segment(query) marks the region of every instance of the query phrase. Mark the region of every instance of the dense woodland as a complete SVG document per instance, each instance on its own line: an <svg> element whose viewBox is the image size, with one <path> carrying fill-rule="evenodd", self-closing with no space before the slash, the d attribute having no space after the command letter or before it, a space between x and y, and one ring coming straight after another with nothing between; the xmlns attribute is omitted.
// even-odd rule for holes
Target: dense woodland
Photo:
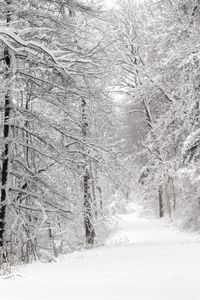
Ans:
<svg viewBox="0 0 200 300"><path fill-rule="evenodd" d="M131 191L142 202L145 209L157 217L167 216L181 226L195 230L200 227L200 203L199 192L200 170L198 165L200 157L200 127L199 123L200 109L200 56L199 52L200 14L198 1L182 1L175 0L149 1L139 4L131 0L125 0L115 4L115 8L109 9L105 4L95 1L91 2L71 0L0 0L0 125L1 129L0 142L1 159L0 172L0 255L1 265L6 262L13 264L41 259L52 260L54 256L85 247L89 247L100 244L115 222L114 216L117 211L121 210L130 199Z"/></svg>

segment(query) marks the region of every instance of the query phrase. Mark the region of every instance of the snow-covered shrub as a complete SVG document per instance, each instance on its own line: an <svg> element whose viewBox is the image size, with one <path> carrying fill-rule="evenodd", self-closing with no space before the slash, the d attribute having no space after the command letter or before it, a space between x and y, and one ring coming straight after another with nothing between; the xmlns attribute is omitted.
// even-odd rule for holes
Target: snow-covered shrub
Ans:
<svg viewBox="0 0 200 300"><path fill-rule="evenodd" d="M140 173L139 177L138 182L142 184L142 185L145 184L145 183L147 179L150 174L150 168L147 166L143 166L140 171Z"/></svg>
<svg viewBox="0 0 200 300"><path fill-rule="evenodd" d="M111 200L111 202L108 207L108 209L113 215L120 214L126 214L127 204L128 203L126 199L124 199L122 193L118 192L116 192L113 196Z"/></svg>
<svg viewBox="0 0 200 300"><path fill-rule="evenodd" d="M189 167L180 169L176 174L175 179L176 204L175 219L179 226L185 229L198 230L200 229L200 197L199 199L200 191L200 169L195 166L197 165L192 165Z"/></svg>
<svg viewBox="0 0 200 300"><path fill-rule="evenodd" d="M51 255L49 251L43 250L41 249L38 254L38 259L42 262L47 263L56 262L56 260L55 256Z"/></svg>
<svg viewBox="0 0 200 300"><path fill-rule="evenodd" d="M188 161L191 161L192 159L196 160L199 159L200 155L200 148L199 150L200 142L200 129L197 129L197 130L189 135L186 139L184 143L182 148L182 152L181 154L184 161L188 158Z"/></svg>

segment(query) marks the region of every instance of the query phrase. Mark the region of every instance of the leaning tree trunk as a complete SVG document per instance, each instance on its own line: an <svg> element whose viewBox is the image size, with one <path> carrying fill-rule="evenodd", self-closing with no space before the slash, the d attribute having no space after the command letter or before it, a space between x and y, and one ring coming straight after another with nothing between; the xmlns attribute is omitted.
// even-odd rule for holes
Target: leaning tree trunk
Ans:
<svg viewBox="0 0 200 300"><path fill-rule="evenodd" d="M84 215L84 225L85 229L86 243L89 245L93 245L95 236L95 231L93 223L93 218L92 199L91 195L92 189L92 185L91 187L92 181L89 163L86 161L84 168L83 182L84 194L84 209L83 207ZM88 124L87 120L86 103L85 99L82 99L82 134L84 138L87 136L87 132ZM87 160L86 156L84 160Z"/></svg>
<svg viewBox="0 0 200 300"><path fill-rule="evenodd" d="M9 164L9 145L10 127L11 103L11 98L10 93L11 95L10 86L10 82L9 77L10 79L11 60L11 56L8 47L5 47L4 50L5 73L6 88L4 104L3 131L3 135L4 147L2 155L2 159L1 180L1 188L0 195L1 193L0 204L0 248L2 249L3 248L5 244L5 240L4 236L6 220L6 210L8 194ZM9 10L8 8L6 20L8 26L11 20L11 14ZM11 0L5 0L5 1L8 6L11 4Z"/></svg>

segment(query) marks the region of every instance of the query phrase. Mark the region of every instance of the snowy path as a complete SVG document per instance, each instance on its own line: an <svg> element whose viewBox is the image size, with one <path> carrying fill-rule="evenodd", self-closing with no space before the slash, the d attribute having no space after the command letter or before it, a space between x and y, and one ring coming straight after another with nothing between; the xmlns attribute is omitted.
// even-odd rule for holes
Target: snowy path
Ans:
<svg viewBox="0 0 200 300"><path fill-rule="evenodd" d="M168 227L157 220L140 219L135 212L130 214L122 216L121 224L119 229L109 237L105 246L68 255L57 263L48 264L36 263L21 270L21 277L17 277L10 279L0 279L0 299L3 300L148 300L200 300L200 245L198 236L178 232L174 229Z"/></svg>

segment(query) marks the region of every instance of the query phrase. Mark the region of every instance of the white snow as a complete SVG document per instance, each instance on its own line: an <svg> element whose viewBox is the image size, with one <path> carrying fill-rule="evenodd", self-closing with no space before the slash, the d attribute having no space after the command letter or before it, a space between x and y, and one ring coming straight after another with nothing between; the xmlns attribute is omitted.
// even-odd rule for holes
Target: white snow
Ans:
<svg viewBox="0 0 200 300"><path fill-rule="evenodd" d="M121 215L120 228L110 235L104 246L98 248L81 251L70 254L59 260L58 262L49 264L37 263L21 268L19 276L15 276L5 279L6 277L0 279L0 299L3 300L148 300L200 300L200 245L198 235L183 233L158 220L143 219L139 217L138 209L126 215Z"/></svg>

